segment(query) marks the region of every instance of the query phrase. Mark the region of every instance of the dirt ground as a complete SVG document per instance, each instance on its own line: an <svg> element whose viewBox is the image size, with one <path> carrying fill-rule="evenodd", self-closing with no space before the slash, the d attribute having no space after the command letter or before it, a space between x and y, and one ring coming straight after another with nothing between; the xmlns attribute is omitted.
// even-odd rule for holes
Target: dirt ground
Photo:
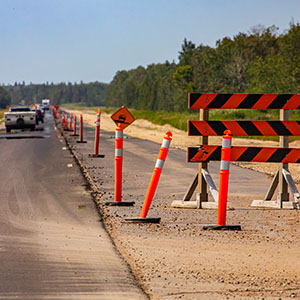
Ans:
<svg viewBox="0 0 300 300"><path fill-rule="evenodd" d="M124 131L128 139L123 140L127 145L124 153L123 190L123 201L135 201L135 207L105 207L104 202L114 198L114 146L113 133L115 126L108 115L102 114L101 119L101 151L106 154L104 159L92 159L87 155L92 152L94 131L91 127L84 130L88 144L76 144L75 139L65 132L67 141L79 160L84 171L91 181L93 190L102 219L118 250L132 269L133 273L151 299L248 299L300 299L300 243L299 239L300 229L300 210L257 209L249 207L253 199L261 199L264 195L259 187L261 183L266 184L266 190L271 179L260 173L249 170L240 169L242 174L249 173L249 182L244 182L248 189L230 193L230 209L227 213L227 224L241 224L243 231L202 231L202 224L216 224L216 210L175 209L170 207L171 201L181 199L195 172L195 168L190 169L190 164L184 162L186 147L196 145L197 141L186 136L186 134L169 126L157 126L142 120L137 120ZM160 224L134 224L126 222L125 218L138 216L143 203L144 197L164 133L169 130L173 131L174 136L170 153L167 159L156 195L151 206L150 216L158 216L162 219ZM272 175L276 169L276 165L259 164L258 170ZM84 121L94 126L95 114L84 113ZM298 166L290 166L292 174L298 181L300 176ZM256 140L236 140L235 144L258 144ZM210 144L219 143L220 139L211 139ZM138 139L136 137L153 141L157 144ZM275 145L268 142L263 144Z"/></svg>

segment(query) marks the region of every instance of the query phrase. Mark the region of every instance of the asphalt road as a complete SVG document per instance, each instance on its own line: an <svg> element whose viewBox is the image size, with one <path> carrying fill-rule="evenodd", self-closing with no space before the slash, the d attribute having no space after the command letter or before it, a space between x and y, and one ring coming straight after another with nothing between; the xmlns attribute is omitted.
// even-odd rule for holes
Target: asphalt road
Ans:
<svg viewBox="0 0 300 300"><path fill-rule="evenodd" d="M65 147L64 141L54 129L52 117L49 112L43 125L39 126L36 132L14 132L10 134L0 133L0 263L0 299L148 299L136 283L128 267L120 257L103 227L93 202L78 168L69 152Z"/></svg>

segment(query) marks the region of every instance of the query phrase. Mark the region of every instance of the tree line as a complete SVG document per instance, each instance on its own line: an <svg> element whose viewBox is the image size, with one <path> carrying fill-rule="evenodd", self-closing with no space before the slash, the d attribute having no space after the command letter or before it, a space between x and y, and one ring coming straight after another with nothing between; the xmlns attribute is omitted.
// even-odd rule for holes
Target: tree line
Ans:
<svg viewBox="0 0 300 300"><path fill-rule="evenodd" d="M5 90L9 93L12 103L19 103L22 99L27 103L38 103L44 98L50 98L52 103L59 104L74 102L83 102L89 106L103 106L118 107L125 105L130 108L149 110L182 111L187 110L187 92L237 93L299 93L300 87L300 25L291 23L289 29L280 34L275 26L268 27L256 26L247 33L239 33L232 37L226 37L217 41L215 48L203 44L197 45L191 41L184 39L179 55L178 63L166 61L165 63L151 64L146 67L140 66L134 69L126 71L118 71L109 85L100 82L88 83L33 84L17 83L13 86L5 86ZM0 104L8 100L7 95L2 96L0 88L0 98L4 97Z"/></svg>
<svg viewBox="0 0 300 300"><path fill-rule="evenodd" d="M127 71L121 71L117 73L108 88L107 101L108 106L119 106L124 104L131 107L148 110L155 110L178 111L187 110L187 92L238 93L299 93L300 89L300 24L290 24L290 29L279 35L278 30L275 26L268 27L260 26L253 27L249 33L239 33L232 38L226 37L216 42L216 47L201 45L197 46L191 41L184 39L179 56L178 64L167 62L160 64L150 65L145 68L140 66L135 69Z"/></svg>
<svg viewBox="0 0 300 300"><path fill-rule="evenodd" d="M1 87L0 88L0 109L5 109L6 107L6 106L10 105L11 99L10 95L9 94L6 89L5 89Z"/></svg>
<svg viewBox="0 0 300 300"><path fill-rule="evenodd" d="M106 97L108 85L100 82L86 83L71 83L47 84L32 84L26 85L24 82L20 83L16 82L14 85L8 86L4 86L5 90L9 93L11 104L20 104L23 100L26 105L30 104L41 103L41 99L50 99L52 104L74 103L83 102L88 106L105 106L106 102Z"/></svg>

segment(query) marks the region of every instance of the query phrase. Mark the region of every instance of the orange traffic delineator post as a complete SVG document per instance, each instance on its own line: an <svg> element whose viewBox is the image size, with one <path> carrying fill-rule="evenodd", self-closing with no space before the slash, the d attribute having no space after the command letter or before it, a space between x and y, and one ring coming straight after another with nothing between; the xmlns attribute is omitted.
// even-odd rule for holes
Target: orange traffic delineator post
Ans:
<svg viewBox="0 0 300 300"><path fill-rule="evenodd" d="M205 230L241 230L241 225L226 225L227 198L228 196L229 175L229 171L231 156L232 134L230 130L225 130L222 142L221 158L220 173L219 185L218 208L217 225L206 225L202 227Z"/></svg>
<svg viewBox="0 0 300 300"><path fill-rule="evenodd" d="M135 202L122 201L122 179L123 157L123 128L119 126L116 128L115 137L115 195L114 199L116 200L112 201L105 202L106 205L113 206L130 206L134 205Z"/></svg>
<svg viewBox="0 0 300 300"><path fill-rule="evenodd" d="M95 158L103 158L106 156L102 154L99 154L99 150L100 134L100 119L101 113L100 108L97 113L97 119L96 124L95 137L94 150L94 154L90 154L89 156Z"/></svg>
<svg viewBox="0 0 300 300"><path fill-rule="evenodd" d="M126 221L138 223L159 223L161 219L162 218L147 218L147 215L154 196L162 171L164 163L166 159L172 139L172 134L171 132L167 132L164 137L156 163L150 183L147 192L141 212L139 218L135 218L125 219Z"/></svg>
<svg viewBox="0 0 300 300"><path fill-rule="evenodd" d="M79 143L87 143L87 141L84 141L83 138L83 117L81 113L80 118L80 140L76 142Z"/></svg>
<svg viewBox="0 0 300 300"><path fill-rule="evenodd" d="M72 131L72 125L73 119L73 115L71 112L70 117L69 130L70 131Z"/></svg>
<svg viewBox="0 0 300 300"><path fill-rule="evenodd" d="M77 117L78 116L74 115L74 119L73 130L73 134L70 136L78 136L77 131Z"/></svg>
<svg viewBox="0 0 300 300"><path fill-rule="evenodd" d="M68 129L68 114L66 114L65 117L64 126L64 130L67 131Z"/></svg>

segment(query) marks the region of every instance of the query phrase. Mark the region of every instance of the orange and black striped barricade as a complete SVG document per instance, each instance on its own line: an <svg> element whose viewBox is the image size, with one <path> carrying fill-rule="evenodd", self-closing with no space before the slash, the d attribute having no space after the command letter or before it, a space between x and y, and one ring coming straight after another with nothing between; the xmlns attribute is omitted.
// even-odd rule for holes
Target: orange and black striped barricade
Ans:
<svg viewBox="0 0 300 300"><path fill-rule="evenodd" d="M141 212L139 218L131 218L125 219L126 221L138 223L159 223L161 218L156 218L150 217L152 218L147 218L147 215L154 196L157 188L162 171L169 150L170 144L172 140L172 134L171 132L167 132L164 138L161 146L159 155L157 159L156 163L150 183L147 192Z"/></svg>
<svg viewBox="0 0 300 300"><path fill-rule="evenodd" d="M97 118L96 125L95 136L94 149L94 153L89 155L90 157L97 158L103 158L106 156L102 154L99 154L100 135L100 119L101 113L100 108L97 113Z"/></svg>
<svg viewBox="0 0 300 300"><path fill-rule="evenodd" d="M300 148L286 148L264 147L235 146L232 146L231 155L231 161L236 162L252 162L287 163L300 163ZM202 145L199 147L188 147L188 153L187 158L188 162L196 162L217 161L221 161L221 146L206 145Z"/></svg>
<svg viewBox="0 0 300 300"><path fill-rule="evenodd" d="M289 136L300 136L300 121L289 121L289 110L300 110L300 94L225 94L191 93L189 96L189 109L200 109L200 121L188 121L188 136L199 136L200 142L200 147L188 147L188 162L199 162L199 170L183 199L179 201L173 201L172 207L197 208L216 208L218 205L218 191L208 171L208 161L221 160L221 147L216 145L208 145L208 136L221 136L225 130L230 130L233 136L279 136L279 147L253 147L233 146L231 153L231 161L264 162L276 162L281 164L277 171L267 192L264 200L254 200L251 206L282 208L300 208L300 195L288 169L288 163L300 163L300 149L294 148L289 148ZM280 120L246 120L219 121L209 120L209 109L232 109L279 110ZM190 201L193 194L198 185L198 191L196 201ZM271 201L278 186L279 196L277 200ZM208 187L213 197L214 201L208 201L208 196L207 191ZM290 190L294 201L290 201L288 189Z"/></svg>
<svg viewBox="0 0 300 300"><path fill-rule="evenodd" d="M129 201L122 201L122 183L123 161L123 130L128 126L135 120L134 118L125 106L114 113L111 117L117 126L115 133L115 194L114 201L109 201L105 202L106 205L113 206L133 206L135 202Z"/></svg>
<svg viewBox="0 0 300 300"><path fill-rule="evenodd" d="M219 187L218 208L217 225L207 225L203 226L203 230L241 230L241 225L226 225L227 201L228 196L229 174L229 170L231 158L231 153L232 135L230 130L225 130L222 143L221 156L220 172Z"/></svg>
<svg viewBox="0 0 300 300"><path fill-rule="evenodd" d="M84 141L83 138L83 116L84 115L80 114L80 137L79 141L76 142L79 143L87 143L87 141Z"/></svg>

